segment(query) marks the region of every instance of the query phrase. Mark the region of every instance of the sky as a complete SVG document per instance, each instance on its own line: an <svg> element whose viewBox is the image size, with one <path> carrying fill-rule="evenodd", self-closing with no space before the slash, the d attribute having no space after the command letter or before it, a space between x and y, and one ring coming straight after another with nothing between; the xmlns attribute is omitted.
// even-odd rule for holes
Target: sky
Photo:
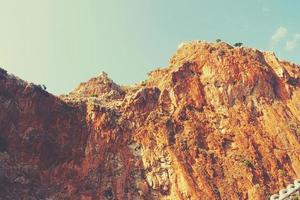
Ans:
<svg viewBox="0 0 300 200"><path fill-rule="evenodd" d="M38 84L45 84L49 92L58 95L70 92L80 83L105 71L117 84L133 84L146 78L148 72L159 67L166 66L172 54L174 54L179 44L184 41L199 40L214 41L219 38L228 43L243 42L244 46L251 47L266 51L274 51L279 58L291 61L300 64L300 0L253 0L249 1L233 0L132 0L28 0L0 0L0 67L1 67L23 79Z"/></svg>

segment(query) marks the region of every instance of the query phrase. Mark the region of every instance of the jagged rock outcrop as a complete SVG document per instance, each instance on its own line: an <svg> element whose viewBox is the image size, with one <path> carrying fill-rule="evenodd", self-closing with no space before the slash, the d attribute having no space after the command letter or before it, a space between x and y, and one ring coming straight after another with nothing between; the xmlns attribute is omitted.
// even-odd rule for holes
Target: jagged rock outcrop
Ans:
<svg viewBox="0 0 300 200"><path fill-rule="evenodd" d="M149 73L149 78L141 83L131 86L120 86L113 82L105 73L82 84L70 94L56 97L37 86L21 80L0 70L0 199L80 199L84 200L109 199L162 199L166 200L185 199L265 199L300 176L300 66L286 61L279 61L273 53L243 47L235 48L225 43L212 43L197 41L181 44L167 66Z"/></svg>

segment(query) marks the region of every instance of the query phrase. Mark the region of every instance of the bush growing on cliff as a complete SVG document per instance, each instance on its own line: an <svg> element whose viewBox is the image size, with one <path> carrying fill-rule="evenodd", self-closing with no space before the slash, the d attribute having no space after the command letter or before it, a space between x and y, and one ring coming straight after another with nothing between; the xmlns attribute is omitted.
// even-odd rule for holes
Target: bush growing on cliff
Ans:
<svg viewBox="0 0 300 200"><path fill-rule="evenodd" d="M43 85L39 84L37 85L33 84L33 90L38 92L42 94L47 96L48 95L50 94L45 90L47 89L45 85L41 84Z"/></svg>
<svg viewBox="0 0 300 200"><path fill-rule="evenodd" d="M281 176L286 176L287 174L285 170L281 169L278 170L278 171Z"/></svg>
<svg viewBox="0 0 300 200"><path fill-rule="evenodd" d="M41 90L42 90L46 91L47 89L47 87L43 84L38 84L37 87Z"/></svg>
<svg viewBox="0 0 300 200"><path fill-rule="evenodd" d="M98 97L98 95L96 94L91 94L91 97Z"/></svg>
<svg viewBox="0 0 300 200"><path fill-rule="evenodd" d="M8 72L4 69L0 67L0 74L6 75L7 73Z"/></svg>
<svg viewBox="0 0 300 200"><path fill-rule="evenodd" d="M249 160L245 160L242 162L244 166L249 168L253 167L253 165L251 161Z"/></svg>
<svg viewBox="0 0 300 200"><path fill-rule="evenodd" d="M0 67L0 79L4 78L7 74L7 71L4 69Z"/></svg>
<svg viewBox="0 0 300 200"><path fill-rule="evenodd" d="M221 39L216 39L216 42L219 43L221 42Z"/></svg>
<svg viewBox="0 0 300 200"><path fill-rule="evenodd" d="M240 42L236 43L233 45L236 47L240 47L244 44Z"/></svg>
<svg viewBox="0 0 300 200"><path fill-rule="evenodd" d="M299 200L299 197L293 195L291 198L291 200Z"/></svg>

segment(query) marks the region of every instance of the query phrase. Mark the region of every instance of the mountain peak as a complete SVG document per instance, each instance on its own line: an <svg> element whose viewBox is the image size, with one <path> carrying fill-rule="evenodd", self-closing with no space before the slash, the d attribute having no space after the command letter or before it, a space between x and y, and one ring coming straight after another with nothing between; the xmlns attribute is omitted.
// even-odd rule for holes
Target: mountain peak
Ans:
<svg viewBox="0 0 300 200"><path fill-rule="evenodd" d="M73 91L69 93L68 97L73 97L73 99L80 98L87 98L92 97L97 98L101 98L106 97L104 98L122 99L124 96L124 92L122 88L111 79L109 77L107 73L106 72L102 72L99 76L95 77L92 78L85 82L79 84L79 86Z"/></svg>

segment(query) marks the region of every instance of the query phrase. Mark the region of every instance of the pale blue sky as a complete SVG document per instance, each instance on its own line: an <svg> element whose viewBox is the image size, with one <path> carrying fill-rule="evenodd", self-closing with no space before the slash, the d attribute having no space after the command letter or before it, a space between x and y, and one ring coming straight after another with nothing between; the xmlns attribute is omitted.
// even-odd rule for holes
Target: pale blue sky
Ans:
<svg viewBox="0 0 300 200"><path fill-rule="evenodd" d="M184 1L166 0L37 0L0 0L0 66L23 79L39 84L45 84L50 92L57 94L67 93L77 86L81 82L97 75L102 71L106 71L114 81L120 84L131 84L145 79L147 72L159 66L165 66L181 41L198 40L216 41L217 37L229 43L242 42L247 46L265 50L273 50L281 58L300 63L300 0L253 0L249 1L235 0L188 0Z"/></svg>

